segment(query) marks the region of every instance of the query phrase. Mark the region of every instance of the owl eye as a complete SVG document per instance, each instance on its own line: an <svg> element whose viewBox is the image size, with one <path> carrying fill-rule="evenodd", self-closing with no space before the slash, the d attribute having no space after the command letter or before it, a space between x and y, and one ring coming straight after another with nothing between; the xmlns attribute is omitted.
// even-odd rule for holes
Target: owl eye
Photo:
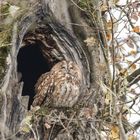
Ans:
<svg viewBox="0 0 140 140"><path fill-rule="evenodd" d="M68 67L71 69L74 67L71 65Z"/></svg>
<svg viewBox="0 0 140 140"><path fill-rule="evenodd" d="M65 69L65 66L61 66L62 69Z"/></svg>

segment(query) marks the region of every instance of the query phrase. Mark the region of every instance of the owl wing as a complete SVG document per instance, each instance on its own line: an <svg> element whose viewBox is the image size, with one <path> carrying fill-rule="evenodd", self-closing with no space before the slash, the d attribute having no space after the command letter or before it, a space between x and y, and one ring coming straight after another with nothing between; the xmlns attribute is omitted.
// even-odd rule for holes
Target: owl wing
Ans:
<svg viewBox="0 0 140 140"><path fill-rule="evenodd" d="M36 96L35 94L34 100L32 105L33 107L36 106L41 106L44 102L46 99L46 98L50 98L51 96L52 91L53 93L54 87L54 81L51 74L49 72L44 74L43 74L39 79L36 84L35 86L35 90ZM50 101L49 99L48 101Z"/></svg>
<svg viewBox="0 0 140 140"><path fill-rule="evenodd" d="M70 61L64 61L57 63L51 70L51 71L42 75L39 79L35 87L35 89L36 95L32 105L35 106L40 106L43 104L48 105L48 104L53 106L56 107L72 107L77 101L79 97L80 93L82 77L81 74L79 67L72 62Z"/></svg>

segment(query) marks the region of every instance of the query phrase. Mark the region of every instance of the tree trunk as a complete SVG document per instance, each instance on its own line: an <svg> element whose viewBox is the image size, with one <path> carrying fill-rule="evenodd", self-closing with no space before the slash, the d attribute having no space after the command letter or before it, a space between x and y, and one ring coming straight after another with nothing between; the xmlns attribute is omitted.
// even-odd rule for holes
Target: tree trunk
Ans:
<svg viewBox="0 0 140 140"><path fill-rule="evenodd" d="M21 140L33 138L43 140L74 140L72 139L81 140L90 140L101 139L100 130L97 131L99 125L98 121L98 117L103 106L102 99L102 92L99 86L100 79L105 79L106 70L99 70L100 65L98 64L103 64L105 61L102 54L100 49L95 45L91 47L86 46L84 40L91 36L97 37L93 29L94 27L89 26L86 19L82 18L83 13L79 10L75 4L68 0L43 0L39 5L35 7L33 11L29 13L20 21L14 25L13 31L13 35L11 51L8 57L10 63L7 68L6 74L3 80L1 87L1 113L0 117L1 131L0 140L14 140L18 139ZM30 41L36 42L37 41L42 41L46 46L40 49L50 68L56 63L62 59L69 60L73 61L78 64L82 71L83 75L83 90L79 101L80 107L78 105L78 109L62 110L61 111L52 109L48 109L50 113L55 114L60 117L58 121L54 123L48 124L48 129L43 125L46 124L45 120L50 114L46 114L46 118L42 117L38 118L37 122L34 123L30 132L22 134L20 130L21 126L22 119L26 118L28 112L27 107L29 98L27 93L27 96L23 96L23 91L25 84L23 80L20 76L22 72L21 67L19 68L19 63L17 57L19 56L19 52L22 52L21 47L31 47L27 45ZM47 37L48 41L45 42L42 38L35 39L40 34ZM51 54L48 46L53 46ZM70 120L65 120L65 117L69 119ZM29 39L32 35L33 39ZM54 54L55 51L58 54ZM33 91L29 91L32 93Z"/></svg>

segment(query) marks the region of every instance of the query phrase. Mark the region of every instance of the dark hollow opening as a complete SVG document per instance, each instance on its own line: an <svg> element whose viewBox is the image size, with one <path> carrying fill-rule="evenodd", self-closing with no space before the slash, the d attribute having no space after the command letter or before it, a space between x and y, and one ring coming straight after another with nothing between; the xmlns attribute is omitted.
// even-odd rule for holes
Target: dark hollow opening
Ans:
<svg viewBox="0 0 140 140"><path fill-rule="evenodd" d="M24 83L22 92L22 96L24 96L28 95L29 97L28 110L29 110L34 98L35 94L34 88L37 81L40 76L44 73L50 71L51 67L48 62L43 55L41 49L41 45L43 44L35 42L37 43L33 44L31 44L27 46L21 48L19 51L17 58L17 71L22 74L21 75L20 81L23 81Z"/></svg>

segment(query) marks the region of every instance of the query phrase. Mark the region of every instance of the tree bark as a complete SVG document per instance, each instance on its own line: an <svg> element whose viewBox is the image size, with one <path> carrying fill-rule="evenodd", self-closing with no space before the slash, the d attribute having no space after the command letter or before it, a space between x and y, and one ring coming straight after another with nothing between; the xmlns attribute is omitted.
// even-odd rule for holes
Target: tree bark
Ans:
<svg viewBox="0 0 140 140"><path fill-rule="evenodd" d="M11 51L9 55L10 63L7 68L6 74L3 80L1 88L1 98L2 98L0 122L1 126L0 131L1 132L0 139L3 140L29 139L33 137L35 138L33 131L27 134L18 133L21 126L22 119L26 118L28 100L28 96L21 96L24 82L19 82L19 78L17 68L17 56L25 38L25 35L37 29L43 28L42 32L50 30L51 36L47 35L55 42L56 48L55 48L61 55L65 60L71 60L77 63L80 67L82 71L83 75L83 91L79 103L82 104L82 110L88 108L92 113L92 119L87 117L81 117L80 110L76 111L75 109L70 110L70 114L64 111L55 111L58 116L63 112L65 117L72 119L72 117L79 119L83 119L76 122L72 121L60 120L60 122L51 125L51 128L46 129L44 126L44 118L39 118L37 122L33 124L33 128L35 128L38 132L38 139L43 140L61 140L71 140L75 139L80 140L91 140L100 139L100 130L97 131L95 126L97 126L97 113L102 107L102 92L99 86L99 79L104 78L105 70L99 70L99 62L104 63L102 59L102 55L100 49L96 45L93 47L87 47L83 40L91 36L95 36L95 34L91 27L81 16L81 12L73 3L68 0L44 0L30 13L23 18L23 19L14 25L13 31L13 35ZM63 127L66 125L70 127L67 128ZM54 110L52 109L48 112L53 112ZM98 111L95 109L98 108Z"/></svg>

